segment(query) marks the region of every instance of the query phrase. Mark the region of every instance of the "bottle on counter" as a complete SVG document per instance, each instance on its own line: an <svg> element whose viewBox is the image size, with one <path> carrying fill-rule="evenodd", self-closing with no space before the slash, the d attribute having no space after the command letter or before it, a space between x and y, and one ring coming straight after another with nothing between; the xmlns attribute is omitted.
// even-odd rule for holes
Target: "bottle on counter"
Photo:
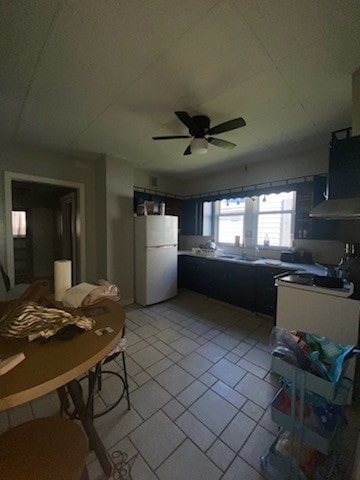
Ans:
<svg viewBox="0 0 360 480"><path fill-rule="evenodd" d="M270 239L268 234L266 233L264 237L264 245L265 247L269 247L270 245Z"/></svg>

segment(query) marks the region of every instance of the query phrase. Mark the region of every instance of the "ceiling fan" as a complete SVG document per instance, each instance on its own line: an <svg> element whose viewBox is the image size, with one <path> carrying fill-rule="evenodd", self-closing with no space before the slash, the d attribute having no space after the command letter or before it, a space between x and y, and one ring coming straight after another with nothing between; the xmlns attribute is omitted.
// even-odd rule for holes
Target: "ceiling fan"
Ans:
<svg viewBox="0 0 360 480"><path fill-rule="evenodd" d="M232 149L237 145L231 142L213 137L208 135L218 134L239 128L247 125L243 118L237 118L220 124L210 128L210 120L208 116L198 115L192 117L186 112L182 111L178 111L174 113L185 125L189 130L189 135L163 136L151 137L155 140L164 140L184 138L192 138L190 144L184 152L184 155L189 155L193 153L202 154L207 152L209 143L218 147L228 149Z"/></svg>

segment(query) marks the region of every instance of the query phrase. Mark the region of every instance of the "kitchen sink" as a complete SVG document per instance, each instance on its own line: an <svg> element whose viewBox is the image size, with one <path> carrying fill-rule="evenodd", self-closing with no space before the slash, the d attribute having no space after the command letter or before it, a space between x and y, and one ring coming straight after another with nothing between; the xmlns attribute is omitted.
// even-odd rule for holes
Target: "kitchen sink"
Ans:
<svg viewBox="0 0 360 480"><path fill-rule="evenodd" d="M258 258L257 257L243 256L227 254L223 254L218 258L223 258L237 260L235 261L254 262L258 260Z"/></svg>
<svg viewBox="0 0 360 480"><path fill-rule="evenodd" d="M241 259L247 262L255 262L260 259L257 257L253 257L247 256L245 257L244 257Z"/></svg>

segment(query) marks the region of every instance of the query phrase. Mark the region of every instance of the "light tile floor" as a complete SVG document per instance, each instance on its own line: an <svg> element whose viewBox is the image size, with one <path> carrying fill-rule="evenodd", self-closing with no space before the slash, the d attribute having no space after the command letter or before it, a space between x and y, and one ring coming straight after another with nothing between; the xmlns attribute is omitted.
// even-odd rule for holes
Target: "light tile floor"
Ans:
<svg viewBox="0 0 360 480"><path fill-rule="evenodd" d="M176 298L164 303L145 308L134 305L127 307L127 359L132 409L128 412L125 400L114 410L95 421L97 430L110 454L120 450L126 453L132 464L132 479L137 480L219 480L263 480L259 460L270 445L278 429L271 419L269 403L277 388L277 378L270 373L271 358L268 340L273 321L242 309L218 302L188 291L181 291ZM56 394L52 393L28 404L0 413L0 432L29 419L58 413L59 404ZM96 397L96 407L100 408L111 402L119 387L116 377L104 378L102 391ZM104 478L95 456L92 452L88 457L89 480L99 480ZM109 366L115 371L121 369L121 356ZM350 478L347 473L338 478Z"/></svg>

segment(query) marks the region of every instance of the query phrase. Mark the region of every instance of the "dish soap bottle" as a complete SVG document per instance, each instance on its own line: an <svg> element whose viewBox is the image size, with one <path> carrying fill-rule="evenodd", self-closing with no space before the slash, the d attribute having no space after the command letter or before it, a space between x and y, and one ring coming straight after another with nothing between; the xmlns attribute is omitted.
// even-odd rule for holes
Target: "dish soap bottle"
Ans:
<svg viewBox="0 0 360 480"><path fill-rule="evenodd" d="M264 237L264 245L265 247L269 247L270 243L270 239L268 234L266 233Z"/></svg>

